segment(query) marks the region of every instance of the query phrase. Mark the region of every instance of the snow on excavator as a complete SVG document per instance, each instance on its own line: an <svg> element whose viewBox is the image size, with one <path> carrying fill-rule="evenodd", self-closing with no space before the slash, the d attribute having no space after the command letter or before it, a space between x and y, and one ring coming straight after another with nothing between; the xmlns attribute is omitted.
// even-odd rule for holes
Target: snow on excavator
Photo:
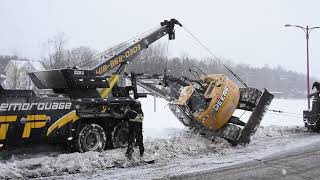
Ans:
<svg viewBox="0 0 320 180"><path fill-rule="evenodd" d="M159 96L168 100L170 109L181 123L193 130L196 133L202 134L210 138L218 136L227 139L233 145L241 144L244 145L250 143L250 138L256 131L261 122L264 115L274 96L265 89L263 92L255 88L240 88L226 76L222 74L211 74L207 75L197 68L189 68L190 72L195 76L191 79L184 76L180 78L166 75L166 73L160 76L150 75L143 75L138 78L138 84ZM240 109L252 112L249 120L245 123L233 115L236 109Z"/></svg>

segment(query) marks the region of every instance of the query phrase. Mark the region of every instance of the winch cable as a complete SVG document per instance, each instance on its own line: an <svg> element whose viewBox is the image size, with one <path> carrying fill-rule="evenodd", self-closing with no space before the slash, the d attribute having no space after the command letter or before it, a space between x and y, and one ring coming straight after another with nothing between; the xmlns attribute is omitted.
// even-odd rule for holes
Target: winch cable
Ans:
<svg viewBox="0 0 320 180"><path fill-rule="evenodd" d="M169 57L168 58L169 50L169 45L170 41L168 38L166 45L166 55L165 53L166 59L165 57L166 60L165 65L165 69L167 69L167 65Z"/></svg>
<svg viewBox="0 0 320 180"><path fill-rule="evenodd" d="M169 45L169 41L170 43L169 38L166 46L166 56L165 60L166 58L164 67L163 82L165 86L167 86L166 81L167 76L167 72L168 68L167 70L168 57Z"/></svg>
<svg viewBox="0 0 320 180"><path fill-rule="evenodd" d="M199 45L203 48L215 58L215 60L216 60L220 63L235 77L240 83L246 87L248 87L244 81L238 76L228 67L216 56L215 55L210 49L206 46L197 38L196 38L194 34L184 26L182 26L183 29L197 41Z"/></svg>
<svg viewBox="0 0 320 180"><path fill-rule="evenodd" d="M247 111L245 110L239 117L240 120L241 118Z"/></svg>
<svg viewBox="0 0 320 180"><path fill-rule="evenodd" d="M106 57L106 56L110 55L115 52L126 46L129 46L131 42L132 43L141 38L151 33L156 29L160 27L158 26L157 26L143 33L128 40L119 44L119 45L112 47L106 50L101 53L97 54L86 60L78 64L81 64L85 62L88 62L78 67L82 67L87 65L95 61L100 58Z"/></svg>
<svg viewBox="0 0 320 180"><path fill-rule="evenodd" d="M130 39L108 49L89 58L76 64L76 67L83 67L91 63L104 56L111 55L112 53L117 51L122 48L130 45L130 43L134 42L139 39L146 36L146 35L150 34L154 31L160 27L158 26L155 27L150 29Z"/></svg>
<svg viewBox="0 0 320 180"><path fill-rule="evenodd" d="M295 115L302 115L298 113L288 112L280 110L268 109L268 111L278 113L292 114Z"/></svg>
<svg viewBox="0 0 320 180"><path fill-rule="evenodd" d="M215 55L208 47L197 38L196 37L193 33L184 26L183 27L183 28L188 34L194 38L196 42L208 52L220 63L237 79L240 83L246 87L248 87L246 83L237 75L228 67L216 56ZM295 113L286 112L281 110L275 110L269 109L271 110L266 110L271 114L285 116L293 117L297 118L301 118L301 114ZM241 115L240 117L241 117L248 111L244 111Z"/></svg>
<svg viewBox="0 0 320 180"><path fill-rule="evenodd" d="M270 112L266 112L269 114L280 116L284 116L288 117L297 118L301 119L302 117L303 116L294 115L286 114L282 114Z"/></svg>
<svg viewBox="0 0 320 180"><path fill-rule="evenodd" d="M302 115L298 113L286 112L281 110L277 110L269 109L266 111L270 111L268 112L269 114L280 115L284 116L297 117L302 118Z"/></svg>
<svg viewBox="0 0 320 180"><path fill-rule="evenodd" d="M284 116L288 117L297 118L301 119L302 117L302 115L297 113L287 112L280 110L276 110L270 109L272 110L266 110L269 112L266 112L266 113L278 116ZM245 110L239 117L240 120L242 116L247 112L249 112Z"/></svg>

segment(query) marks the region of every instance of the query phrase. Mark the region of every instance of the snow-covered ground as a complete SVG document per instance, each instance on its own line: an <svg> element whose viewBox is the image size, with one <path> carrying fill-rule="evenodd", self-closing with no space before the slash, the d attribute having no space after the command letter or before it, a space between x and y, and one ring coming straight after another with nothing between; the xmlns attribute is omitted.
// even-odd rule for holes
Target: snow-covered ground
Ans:
<svg viewBox="0 0 320 180"><path fill-rule="evenodd" d="M143 109L145 114L145 118L144 125L145 136L154 137L161 137L166 138L171 136L174 129L183 129L184 127L175 117L171 112L165 100L158 98L156 100L156 112L154 112L154 100L152 96L145 99L139 99L142 103ZM263 126L268 126L272 125L281 126L303 126L302 112L307 106L307 101L299 99L295 100L281 99L274 99L271 104L269 108L271 110L280 110L285 113L278 113L270 111L267 112L261 124ZM239 111L234 112L237 117L241 116L241 120L247 121L251 113L246 111L242 117L243 111Z"/></svg>
<svg viewBox="0 0 320 180"><path fill-rule="evenodd" d="M144 128L146 155L142 161L136 154L132 160L127 160L124 156L125 149L118 149L108 150L100 153L96 152L78 153L67 153L61 150L57 149L44 150L40 147L37 153L30 153L35 150L25 149L18 154L10 156L5 160L0 160L0 178L48 178L77 179L81 178L104 179L146 179L166 177L188 173L195 172L226 166L261 158L290 149L299 148L311 143L320 142L320 135L309 133L304 131L302 119L302 111L306 105L306 101L302 100L291 100L275 99L272 103L269 109L281 110L285 112L280 114L272 112L268 112L256 134L249 145L233 147L223 139L218 138L213 142L198 135L193 134L186 129L180 123L173 115L162 99L157 99L156 112L154 112L153 98L142 99L145 115ZM245 121L249 114L248 112L240 118ZM154 164L146 164L145 161L155 160ZM242 114L242 112L237 112L237 114Z"/></svg>

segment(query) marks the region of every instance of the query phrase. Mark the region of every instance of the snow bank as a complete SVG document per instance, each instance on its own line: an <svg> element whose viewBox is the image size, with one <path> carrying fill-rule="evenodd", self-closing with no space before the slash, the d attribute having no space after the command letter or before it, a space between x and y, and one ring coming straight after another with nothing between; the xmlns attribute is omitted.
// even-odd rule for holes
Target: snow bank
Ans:
<svg viewBox="0 0 320 180"><path fill-rule="evenodd" d="M99 171L111 168L140 166L144 164L138 156L138 149L134 153L134 158L131 160L125 159L124 154L126 149L115 149L102 152L70 153L65 153L57 151L56 153L46 154L42 156L38 155L34 157L26 153L22 156L13 156L8 160L4 160L0 161L0 178L32 178L56 176L62 176L79 173L89 174L93 174ZM157 166L161 165L165 165L174 161L192 159L196 157L202 157L223 156L243 148L242 146L235 147L231 147L229 143L223 139L218 138L213 142L198 135L196 135L188 131L180 131L174 136L168 139L158 138L146 138L145 143L146 155L143 160L156 160ZM273 126L271 127L259 128L256 136L254 137L253 141L261 141L271 138L288 136L292 134L303 133L302 128L291 129L293 128L279 127Z"/></svg>
<svg viewBox="0 0 320 180"><path fill-rule="evenodd" d="M217 137L214 142L189 132L174 116L169 109L165 101L161 99L157 99L157 111L154 113L153 97L142 100L142 106L145 113L144 129L146 154L143 160L154 160L157 162L150 167L153 172L153 176L147 173L149 169L143 171L141 169L145 163L138 156L138 150L135 151L133 160L128 160L124 157L125 149L120 149L108 150L103 152L71 153L67 153L59 149L53 149L51 147L32 149L25 148L13 152L11 156L2 152L0 160L0 179L9 178L20 178L67 177L79 178L85 175L92 178L99 178L94 174L100 174L102 179L109 178L126 179L147 177L152 178L166 177L171 173L185 173L189 171L198 171L217 166L248 160L259 157L278 152L286 148L290 148L303 145L310 137L314 136L314 141L318 140L315 136L304 131L302 117L300 119L299 112L301 115L305 105L305 100L274 100L269 109L275 109L298 114L280 114L268 112L262 122L262 125L252 139L252 142L246 147L241 146L233 147L225 140ZM131 169L132 173L119 170L124 167L142 167L137 169ZM240 118L244 121L251 114L247 113ZM159 172L155 174L155 168L158 168ZM241 115L243 112L235 112ZM139 173L145 173L140 177Z"/></svg>

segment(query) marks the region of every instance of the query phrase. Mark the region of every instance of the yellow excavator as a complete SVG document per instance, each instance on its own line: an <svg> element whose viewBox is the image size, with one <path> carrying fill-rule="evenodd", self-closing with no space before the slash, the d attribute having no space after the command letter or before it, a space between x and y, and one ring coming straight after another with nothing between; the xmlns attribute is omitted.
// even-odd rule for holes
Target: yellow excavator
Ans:
<svg viewBox="0 0 320 180"><path fill-rule="evenodd" d="M207 75L198 68L193 67L189 69L190 73L194 75L194 78L189 78L185 76L177 77L165 75L155 76L143 75L137 79L139 85L161 97L166 99L170 102L169 107L174 114L183 124L191 129L195 132L210 137L220 136L228 140L231 144L235 145L240 144L244 145L250 142L250 138L256 131L261 122L264 115L274 96L266 90L262 91L255 88L251 88L247 87L241 88L232 81L226 75L220 74L211 74ZM249 119L246 123L242 121L237 117L233 115L236 109L241 109L247 111L251 111L252 113Z"/></svg>

